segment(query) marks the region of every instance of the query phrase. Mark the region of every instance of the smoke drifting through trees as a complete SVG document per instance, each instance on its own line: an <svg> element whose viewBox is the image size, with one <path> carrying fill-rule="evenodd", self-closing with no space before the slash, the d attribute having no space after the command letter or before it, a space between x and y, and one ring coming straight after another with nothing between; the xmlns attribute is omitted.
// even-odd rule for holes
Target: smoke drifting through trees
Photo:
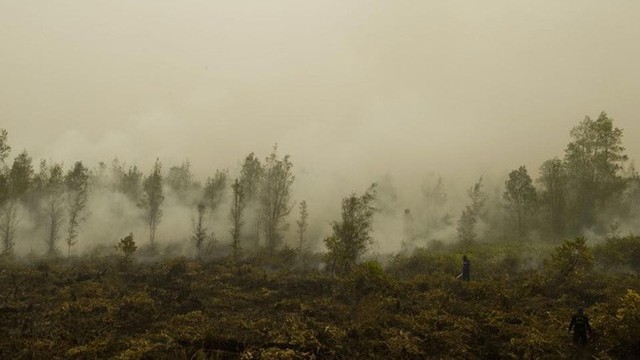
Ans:
<svg viewBox="0 0 640 360"><path fill-rule="evenodd" d="M48 230L46 239L47 249L48 256L55 256L58 251L57 245L60 235L60 228L64 219L64 182L62 165L58 164L53 164L48 169L48 176L45 180L45 186L43 190L45 201L45 208L44 212L46 213Z"/></svg>
<svg viewBox="0 0 640 360"><path fill-rule="evenodd" d="M298 250L301 254L307 248L306 242L306 233L309 225L308 220L309 215L308 210L307 204L305 200L302 200L299 206L299 218L296 222L297 226L298 244Z"/></svg>
<svg viewBox="0 0 640 360"><path fill-rule="evenodd" d="M459 220L457 229L458 233L458 239L462 242L469 243L477 239L476 225L478 221L483 219L486 213L484 208L487 199L483 189L483 178L481 177L467 192L470 202L463 210Z"/></svg>
<svg viewBox="0 0 640 360"><path fill-rule="evenodd" d="M93 168L77 161L66 173L64 164L41 161L38 173L34 172L32 159L26 150L17 154L11 162L10 134L3 130L0 134L0 237L4 256L32 251L56 256L64 236L67 255L78 254L103 246L112 247L116 240L134 232L139 240L148 236L148 242L138 241L138 245L163 251L163 247L173 243L173 250L188 255L201 257L216 244L213 256L223 256L233 252L236 256L261 249L272 252L287 246L300 250L322 250L325 245L335 254L339 242L324 241L343 231L333 220L341 218L337 211L341 193L321 195L336 211L316 213L318 195L294 192L293 163L289 155L279 156L275 148L262 160L252 152L244 158L235 174L226 169L217 169L202 183L195 179L189 160L177 166L164 167L159 158L146 175L138 164L127 165L116 159L109 166L102 162ZM536 176L524 166L518 166L501 179L488 179L484 174L464 192L453 192L448 180L437 176L419 189L396 189L392 174L380 178L375 205L380 211L371 217L371 237L383 252L431 246L435 242L460 241L464 243L501 240L528 241L543 239L551 242L585 234L607 236L615 226L616 233L638 232L637 218L640 213L640 178L624 152L623 133L604 112L596 119L586 118L572 129L564 156L543 161ZM300 202L298 219L290 219L292 208L300 197L311 201ZM289 231L290 221L296 221L296 231ZM456 200L464 196L466 200L461 204ZM349 267L350 260L339 267Z"/></svg>
<svg viewBox="0 0 640 360"><path fill-rule="evenodd" d="M374 184L359 197L354 193L342 200L342 211L340 221L333 221L332 226L333 234L324 240L328 250L327 258L332 273L336 272L345 273L349 271L359 260L366 251L372 241L371 234L374 214L380 209L375 208L373 203L376 198L376 185Z"/></svg>
<svg viewBox="0 0 640 360"><path fill-rule="evenodd" d="M151 247L155 248L156 231L162 216L162 211L161 206L164 200L163 189L163 181L160 161L156 160L151 174L144 180L143 185L145 195L143 203L146 212L146 216L149 228L149 242Z"/></svg>
<svg viewBox="0 0 640 360"><path fill-rule="evenodd" d="M229 232L230 232L232 240L232 246L234 259L238 258L241 250L240 237L243 224L244 226L243 214L245 206L245 196L244 189L236 178L232 186L233 194L230 214L230 218L232 226Z"/></svg>
<svg viewBox="0 0 640 360"><path fill-rule="evenodd" d="M521 167L511 172L508 179L505 184L504 200L507 211L510 215L510 221L516 232L519 237L525 237L529 229L531 220L536 211L537 194L532 181L525 167Z"/></svg>
<svg viewBox="0 0 640 360"><path fill-rule="evenodd" d="M273 151L265 161L264 170L262 175L259 200L260 200L261 210L260 223L263 228L267 250L272 253L279 246L283 239L283 232L289 229L289 224L285 221L291 210L291 187L295 179L291 171L293 165L289 159L289 155L285 155L282 160L277 158L276 150L275 146Z"/></svg>
<svg viewBox="0 0 640 360"><path fill-rule="evenodd" d="M67 175L65 180L67 188L68 202L68 209L67 237L66 241L67 247L67 255L69 256L71 251L71 247L76 244L76 240L78 235L78 228L84 220L84 211L86 207L88 192L89 171L81 162L77 162Z"/></svg>
<svg viewBox="0 0 640 360"><path fill-rule="evenodd" d="M205 242L207 238L207 228L205 225L205 217L207 210L206 205L201 201L196 207L197 212L196 215L196 219L194 222L194 233L192 239L195 245L196 251L196 257L202 260L203 256Z"/></svg>

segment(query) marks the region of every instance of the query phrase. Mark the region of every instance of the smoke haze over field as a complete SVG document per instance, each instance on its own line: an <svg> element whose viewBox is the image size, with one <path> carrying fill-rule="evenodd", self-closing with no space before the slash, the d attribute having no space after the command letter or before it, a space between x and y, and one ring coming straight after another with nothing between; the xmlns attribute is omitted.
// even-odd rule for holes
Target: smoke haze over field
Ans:
<svg viewBox="0 0 640 360"><path fill-rule="evenodd" d="M536 164L563 151L570 128L587 114L594 116L605 109L625 131L629 155L637 159L640 153L635 136L640 132L640 72L636 71L640 58L640 24L635 20L640 4L635 1L583 1L537 2L486 1L475 4L466 2L276 1L193 1L179 4L167 1L51 2L46 1L4 2L0 7L2 57L0 61L0 118L16 149L27 148L37 157L51 157L62 160L120 158L150 164L157 156L174 164L189 156L197 170L231 165L249 151L266 153L275 141L305 168L334 171L345 176L377 174L389 171L414 174L417 168L427 171L477 173L488 168L509 169L521 163Z"/></svg>
<svg viewBox="0 0 640 360"><path fill-rule="evenodd" d="M409 203L425 181L435 181L437 173L461 195L481 174L501 183L508 171L525 164L534 178L543 160L562 155L572 128L587 115L595 117L604 109L624 131L624 142L630 159L640 160L640 46L640 2L586 0L557 2L469 1L187 1L100 1L25 1L0 3L0 128L8 129L14 157L24 147L33 156L67 163L83 159L89 167L116 157L125 162L143 165L145 173L158 156L167 168L189 158L199 179L212 175L216 168L229 168L234 175L242 158L253 151L262 159L276 142L282 154L291 154L296 176L294 199L308 198L312 212L337 211L341 197L391 173L400 204Z"/></svg>

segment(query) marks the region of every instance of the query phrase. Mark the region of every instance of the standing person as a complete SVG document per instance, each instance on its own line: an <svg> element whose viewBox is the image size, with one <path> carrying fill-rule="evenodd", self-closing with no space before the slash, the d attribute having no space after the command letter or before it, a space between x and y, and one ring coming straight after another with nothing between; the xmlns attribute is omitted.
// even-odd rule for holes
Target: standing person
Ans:
<svg viewBox="0 0 640 360"><path fill-rule="evenodd" d="M584 313L583 307L579 307L576 314L573 315L569 326L569 332L573 331L573 340L574 344L581 346L585 346L588 340L587 335L587 331L591 337L592 333L592 330L590 326L588 317Z"/></svg>
<svg viewBox="0 0 640 360"><path fill-rule="evenodd" d="M462 280L465 281L470 281L470 278L471 264L469 260L465 254L463 257L462 276Z"/></svg>

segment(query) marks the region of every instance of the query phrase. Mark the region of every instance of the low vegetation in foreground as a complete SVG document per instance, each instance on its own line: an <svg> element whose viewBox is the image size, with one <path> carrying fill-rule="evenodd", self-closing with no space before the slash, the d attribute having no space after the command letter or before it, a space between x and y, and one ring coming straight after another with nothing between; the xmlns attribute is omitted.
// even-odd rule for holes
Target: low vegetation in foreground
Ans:
<svg viewBox="0 0 640 360"><path fill-rule="evenodd" d="M8 359L54 358L75 359L107 358L130 359L229 359L398 358L402 359L447 358L568 358L577 353L567 331L569 319L577 306L584 306L595 332L585 353L598 359L634 358L640 351L640 238L636 237L612 238L597 246L587 246L584 239L568 240L560 246L520 246L478 243L464 246L472 262L472 281L459 281L461 244L434 246L354 265L349 271L333 274L318 267L325 262L321 255L301 254L291 249L232 261L233 257L201 261L157 255L153 261L141 262L130 242L127 253L122 247L110 253L79 259L51 259L27 258L3 262L0 274L0 357Z"/></svg>

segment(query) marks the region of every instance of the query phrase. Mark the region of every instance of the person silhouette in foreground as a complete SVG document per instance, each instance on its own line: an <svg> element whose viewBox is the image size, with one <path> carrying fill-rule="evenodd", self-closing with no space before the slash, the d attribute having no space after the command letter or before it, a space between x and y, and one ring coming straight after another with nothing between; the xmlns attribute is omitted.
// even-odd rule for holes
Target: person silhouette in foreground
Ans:
<svg viewBox="0 0 640 360"><path fill-rule="evenodd" d="M569 332L573 331L573 343L579 346L586 346L588 339L587 334L588 332L590 337L592 334L592 330L590 326L588 317L584 313L583 307L579 307L576 314L573 315L569 326Z"/></svg>
<svg viewBox="0 0 640 360"><path fill-rule="evenodd" d="M463 262L462 271L461 275L460 275L463 281L470 281L470 278L471 264L469 260L465 254L463 257Z"/></svg>

